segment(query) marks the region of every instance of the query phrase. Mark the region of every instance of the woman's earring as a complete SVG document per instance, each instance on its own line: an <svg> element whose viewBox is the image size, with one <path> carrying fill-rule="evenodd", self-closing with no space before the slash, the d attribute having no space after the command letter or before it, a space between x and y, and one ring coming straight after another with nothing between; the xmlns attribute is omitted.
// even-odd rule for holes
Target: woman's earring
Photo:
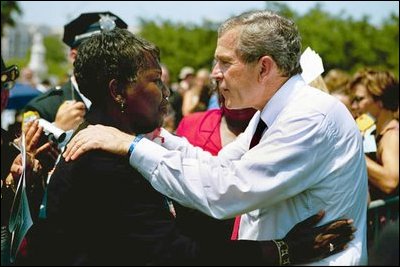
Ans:
<svg viewBox="0 0 400 267"><path fill-rule="evenodd" d="M122 96L118 95L116 99L116 101L120 106L121 113L124 114L125 112L126 107L125 103L125 99L122 98Z"/></svg>
<svg viewBox="0 0 400 267"><path fill-rule="evenodd" d="M124 114L125 112L125 108L126 108L125 104L125 100L122 99L120 103L121 113Z"/></svg>

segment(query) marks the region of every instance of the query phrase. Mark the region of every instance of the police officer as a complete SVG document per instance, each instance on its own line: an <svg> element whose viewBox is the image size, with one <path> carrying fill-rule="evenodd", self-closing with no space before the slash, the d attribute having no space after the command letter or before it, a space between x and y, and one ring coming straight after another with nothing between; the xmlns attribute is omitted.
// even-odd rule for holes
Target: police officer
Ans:
<svg viewBox="0 0 400 267"><path fill-rule="evenodd" d="M67 83L62 86L58 86L39 96L30 101L25 107L25 111L37 111L40 117L50 122L54 122L57 127L66 131L74 129L81 123L88 109L90 108L91 102L80 92L73 74ZM100 33L103 31L110 31L116 27L123 28L127 28L127 24L112 12L103 12L83 13L78 17L64 26L64 31L63 42L70 47L69 58L73 63L77 54L77 49L82 42L92 36Z"/></svg>

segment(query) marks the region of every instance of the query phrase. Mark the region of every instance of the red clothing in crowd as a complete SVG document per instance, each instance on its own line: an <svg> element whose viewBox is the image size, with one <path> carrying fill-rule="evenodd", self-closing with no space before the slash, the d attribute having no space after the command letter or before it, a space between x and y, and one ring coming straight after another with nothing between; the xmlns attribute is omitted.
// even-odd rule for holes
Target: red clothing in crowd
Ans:
<svg viewBox="0 0 400 267"><path fill-rule="evenodd" d="M180 123L176 131L176 135L185 137L189 142L195 146L200 147L216 156L222 147L220 133L220 128L222 113L221 109L215 109L202 112L194 113L184 117Z"/></svg>

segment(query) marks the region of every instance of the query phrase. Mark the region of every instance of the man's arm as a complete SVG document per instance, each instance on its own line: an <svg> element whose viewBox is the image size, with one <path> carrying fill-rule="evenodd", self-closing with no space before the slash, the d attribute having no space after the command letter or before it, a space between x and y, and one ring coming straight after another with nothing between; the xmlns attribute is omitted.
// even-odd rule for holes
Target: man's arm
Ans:
<svg viewBox="0 0 400 267"><path fill-rule="evenodd" d="M322 143L326 131L320 125L321 115L306 122L293 117L282 125L291 129L285 131L279 128L269 129L268 133L273 137L269 138L267 144L262 140L259 145L236 160L232 160L231 153L224 153L228 150L233 152L238 141L234 141L220 152L218 157L194 147L187 142L180 149L167 149L148 140L144 139L137 143L133 152L130 157L130 164L140 172L152 185L155 189L185 206L197 209L210 216L221 219L233 217L261 207L267 207L301 192L311 185L316 183L322 178L318 174L326 170L318 170L326 165L321 163L330 151L326 146L331 145ZM77 134L68 147L66 154L66 161L91 149L100 149L121 155L127 155L133 136L121 132L117 129L97 125L88 128ZM237 151L241 152L240 142ZM282 131L286 132L286 136L282 136ZM167 137L165 143L170 143ZM237 199L243 200L238 203ZM170 138L179 138L174 136Z"/></svg>
<svg viewBox="0 0 400 267"><path fill-rule="evenodd" d="M79 157L83 154L90 150L97 150L97 149L106 151L110 153L122 156L128 156L129 147L136 136L124 133L115 128L101 125L89 125L87 128L80 131L76 134L68 144L66 149L63 155L66 162L77 159Z"/></svg>

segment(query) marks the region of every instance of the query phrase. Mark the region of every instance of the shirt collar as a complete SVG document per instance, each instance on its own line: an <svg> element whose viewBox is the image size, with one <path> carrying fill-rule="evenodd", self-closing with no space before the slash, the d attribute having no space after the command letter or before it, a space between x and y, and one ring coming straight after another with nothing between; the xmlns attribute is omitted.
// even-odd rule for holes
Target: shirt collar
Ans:
<svg viewBox="0 0 400 267"><path fill-rule="evenodd" d="M89 110L92 104L92 102L80 92L78 85L74 76L70 76L72 77L70 79L72 84L76 91L79 95L84 103L87 109Z"/></svg>
<svg viewBox="0 0 400 267"><path fill-rule="evenodd" d="M298 88L305 86L305 82L304 81L299 74L297 74L284 83L282 86L273 96L268 102L261 112L261 119L266 123L268 127L272 127L271 126L280 112L287 104L290 100L290 95Z"/></svg>

